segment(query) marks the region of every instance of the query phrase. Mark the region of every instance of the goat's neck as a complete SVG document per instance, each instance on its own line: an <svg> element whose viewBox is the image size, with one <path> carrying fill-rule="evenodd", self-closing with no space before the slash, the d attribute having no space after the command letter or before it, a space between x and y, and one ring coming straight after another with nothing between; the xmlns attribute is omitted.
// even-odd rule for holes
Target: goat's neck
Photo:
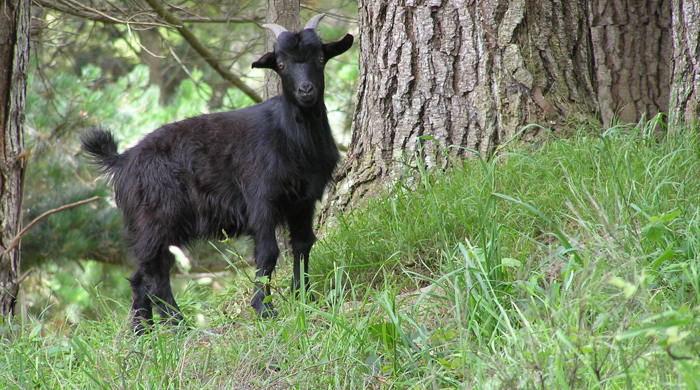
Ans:
<svg viewBox="0 0 700 390"><path fill-rule="evenodd" d="M282 99L283 105L288 118L291 119L291 123L296 124L296 129L290 129L288 130L307 131L317 132L323 130L330 130L329 128L325 103L322 97L318 101L314 106L308 108L304 108L292 103L286 99Z"/></svg>
<svg viewBox="0 0 700 390"><path fill-rule="evenodd" d="M290 146L298 150L305 157L312 160L318 158L322 155L335 153L335 143L332 136L326 112L326 108L322 98L314 106L307 109L301 107L282 98L283 109L287 119L283 129Z"/></svg>

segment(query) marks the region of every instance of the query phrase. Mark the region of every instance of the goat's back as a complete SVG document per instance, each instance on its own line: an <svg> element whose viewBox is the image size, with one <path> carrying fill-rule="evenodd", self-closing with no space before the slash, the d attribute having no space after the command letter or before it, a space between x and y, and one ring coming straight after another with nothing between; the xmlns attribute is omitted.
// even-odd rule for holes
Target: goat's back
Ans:
<svg viewBox="0 0 700 390"><path fill-rule="evenodd" d="M282 223L284 210L294 207L296 201L319 201L337 161L337 150L333 142L324 112L320 122L312 128L295 118L280 120L280 98L274 98L263 103L239 110L203 115L164 125L146 136L137 144L114 159L120 162L111 166L117 204L124 214L127 228L135 234L155 234L177 245L195 237L219 236L223 230L232 235L248 232L251 224L251 210L265 205L273 214L274 224Z"/></svg>

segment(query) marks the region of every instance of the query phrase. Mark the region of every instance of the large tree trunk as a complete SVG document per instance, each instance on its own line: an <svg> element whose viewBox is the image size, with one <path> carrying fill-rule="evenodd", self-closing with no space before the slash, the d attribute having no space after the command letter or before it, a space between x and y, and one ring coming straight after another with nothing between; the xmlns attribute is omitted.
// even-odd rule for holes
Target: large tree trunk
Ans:
<svg viewBox="0 0 700 390"><path fill-rule="evenodd" d="M671 124L676 125L683 122L700 121L700 3L696 0L672 0L673 38L673 54L671 99L670 108Z"/></svg>
<svg viewBox="0 0 700 390"><path fill-rule="evenodd" d="M607 126L616 118L623 122L636 122L645 114L649 117L668 110L670 65L672 52L670 0L591 0L590 5L590 24L595 63L597 95L601 118Z"/></svg>
<svg viewBox="0 0 700 390"><path fill-rule="evenodd" d="M484 154L517 133L524 125L535 122L557 130L560 121L594 114L596 106L593 84L591 43L589 34L586 1L559 1L491 0L469 2L462 0L407 0L391 2L360 0L360 76L357 106L354 119L352 140L346 162L337 173L338 184L330 191L323 218L330 209L337 211L375 191L381 183L392 182L403 172L422 142L423 158L428 166L446 167L454 156L469 155L468 149Z"/></svg>
<svg viewBox="0 0 700 390"><path fill-rule="evenodd" d="M300 0L267 0L266 23L273 23L282 26L291 31L297 31L300 27ZM281 92L281 82L277 74L268 70L265 74L265 89L263 94L263 98L267 98L279 95ZM268 36L267 45L267 50L272 51L273 46L276 41L274 35L270 32Z"/></svg>
<svg viewBox="0 0 700 390"><path fill-rule="evenodd" d="M26 82L29 48L30 0L3 0L0 4L0 124L2 128L0 135L0 313L4 318L13 313L19 289L20 253L19 247L9 248L20 227L23 172L26 159L23 149L23 141L22 128L24 117Z"/></svg>

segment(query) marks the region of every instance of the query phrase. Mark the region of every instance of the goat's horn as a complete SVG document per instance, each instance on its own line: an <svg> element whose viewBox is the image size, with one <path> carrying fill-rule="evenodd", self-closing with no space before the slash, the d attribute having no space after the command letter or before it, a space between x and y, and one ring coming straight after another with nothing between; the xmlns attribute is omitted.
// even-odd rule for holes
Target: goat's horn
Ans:
<svg viewBox="0 0 700 390"><path fill-rule="evenodd" d="M316 29L318 24L323 17L325 17L325 16L326 15L323 13L316 15L309 20L305 26L304 29L311 29L315 30Z"/></svg>
<svg viewBox="0 0 700 390"><path fill-rule="evenodd" d="M266 28L270 30L274 33L276 38L279 38L280 34L289 31L285 28L277 24L262 24L262 27Z"/></svg>

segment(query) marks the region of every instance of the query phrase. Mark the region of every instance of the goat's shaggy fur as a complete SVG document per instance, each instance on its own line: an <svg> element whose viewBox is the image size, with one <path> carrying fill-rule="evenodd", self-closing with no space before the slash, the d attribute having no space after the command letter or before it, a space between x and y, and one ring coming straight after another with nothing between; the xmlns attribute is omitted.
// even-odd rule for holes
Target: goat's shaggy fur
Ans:
<svg viewBox="0 0 700 390"><path fill-rule="evenodd" d="M315 240L312 225L315 203L320 200L339 158L328 122L323 96L323 68L327 60L350 49L353 39L349 33L339 42L322 44L313 27L297 32L281 32L274 51L263 55L252 67L275 69L282 79L283 93L260 104L233 111L203 115L164 125L147 136L135 146L119 154L116 141L108 131L97 129L85 134L82 140L84 150L112 177L117 205L123 213L127 238L135 260L135 271L131 277L133 325L138 332L152 319L153 305L165 320L178 321L182 318L170 287L169 272L174 260L168 245L183 245L197 238L214 238L223 235L250 235L254 241L258 280L269 278L274 270L279 252L275 236L275 227L284 224L288 225L294 261L293 288L299 289L301 260L307 270L309 252ZM266 297L271 293L265 283L258 282L251 304L260 317L275 315L273 306Z"/></svg>

